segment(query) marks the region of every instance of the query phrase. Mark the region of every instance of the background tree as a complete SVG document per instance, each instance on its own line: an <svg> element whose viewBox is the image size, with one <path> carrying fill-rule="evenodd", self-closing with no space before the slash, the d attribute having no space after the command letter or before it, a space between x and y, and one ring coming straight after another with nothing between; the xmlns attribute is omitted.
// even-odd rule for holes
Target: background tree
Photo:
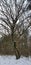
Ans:
<svg viewBox="0 0 31 65"><path fill-rule="evenodd" d="M31 20L30 22L31 18L31 10L27 9L27 8L29 5L31 3L26 0L25 1L23 0L0 0L0 25L1 29L0 27L0 33L4 35L10 34L12 37L12 43L16 45L17 44L13 42L15 42L14 35L15 33L18 34L17 38L19 36L20 39L21 37L24 33L27 34L27 30L31 25ZM7 32L4 33L5 30ZM19 54L18 55L20 58ZM14 47L16 47L15 45ZM17 48L15 49L17 50ZM24 5L25 5L25 6L24 7ZM2 32L2 31L3 31L4 32ZM18 52L19 51L17 51L17 52Z"/></svg>

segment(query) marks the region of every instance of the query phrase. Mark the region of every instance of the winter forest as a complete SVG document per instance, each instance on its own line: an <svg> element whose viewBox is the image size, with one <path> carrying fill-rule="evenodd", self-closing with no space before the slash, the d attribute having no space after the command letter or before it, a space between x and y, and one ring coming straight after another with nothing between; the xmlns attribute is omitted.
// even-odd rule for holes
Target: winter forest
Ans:
<svg viewBox="0 0 31 65"><path fill-rule="evenodd" d="M21 55L23 56L27 56L25 57L31 56L31 0L0 0L0 55L16 55L16 59L19 59Z"/></svg>

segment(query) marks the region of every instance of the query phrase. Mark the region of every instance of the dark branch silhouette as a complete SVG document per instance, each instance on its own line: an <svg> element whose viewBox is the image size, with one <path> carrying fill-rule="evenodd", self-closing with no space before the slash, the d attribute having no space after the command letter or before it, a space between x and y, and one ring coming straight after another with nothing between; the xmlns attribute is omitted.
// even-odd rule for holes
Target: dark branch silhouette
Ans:
<svg viewBox="0 0 31 65"><path fill-rule="evenodd" d="M24 21L27 20L28 18L31 18L31 11L30 10L29 11L27 10L27 5L29 6L28 4L30 3L27 3L26 5L25 0L18 0L18 1L17 0L9 0L9 2L7 0L2 0L0 1L0 7L1 7L0 12L2 13L0 14L1 16L0 16L0 20L2 20L0 21L0 24L2 27L4 27L5 30L7 30L8 33L9 34L9 28L10 28L10 30L11 32L10 32L12 37L12 43L14 43L15 40L14 40L14 34L16 32L17 29L20 38L21 37L31 25L31 23L29 23L28 27L26 28L26 30L24 29ZM15 48L18 53L19 56L19 51L17 50L17 48ZM21 25L23 29L22 29L22 33L21 33ZM17 47L15 46L17 44L15 43L14 47ZM19 23L17 23L19 19ZM3 24L3 21L5 24ZM2 31L2 34L4 34ZM9 28L7 26L9 26ZM2 24L1 21L2 21ZM5 24L7 24L5 25ZM6 26L6 25L8 25ZM20 29L20 31L19 30ZM28 2L28 1L27 1ZM25 3L25 4L24 3ZM28 21L27 22L28 22ZM31 22L31 21L30 21ZM5 34L6 35L6 34ZM19 57L20 57L20 56Z"/></svg>

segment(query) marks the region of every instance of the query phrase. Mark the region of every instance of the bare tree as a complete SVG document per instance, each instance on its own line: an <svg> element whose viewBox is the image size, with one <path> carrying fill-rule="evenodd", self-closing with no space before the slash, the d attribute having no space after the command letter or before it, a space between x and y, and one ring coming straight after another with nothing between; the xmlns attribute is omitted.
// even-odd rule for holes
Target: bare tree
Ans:
<svg viewBox="0 0 31 65"><path fill-rule="evenodd" d="M11 34L12 37L12 41L14 43L14 47L16 47L16 43L15 43L14 34L17 31L19 34L20 37L24 34L31 25L30 19L31 19L31 10L27 9L28 6L29 6L30 2L27 1L27 0L0 0L0 24L3 29L3 30L6 30L8 32L8 34ZM5 35L5 33L0 31L1 33ZM27 23L28 22L28 23ZM17 49L16 49L17 50ZM18 54L19 55L19 54ZM20 56L19 57L20 57Z"/></svg>

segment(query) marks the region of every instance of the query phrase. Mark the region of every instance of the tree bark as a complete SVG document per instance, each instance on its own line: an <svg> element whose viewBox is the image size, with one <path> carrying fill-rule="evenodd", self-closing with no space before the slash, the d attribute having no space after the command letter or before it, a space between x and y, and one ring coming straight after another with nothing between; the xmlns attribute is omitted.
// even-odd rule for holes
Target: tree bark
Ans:
<svg viewBox="0 0 31 65"><path fill-rule="evenodd" d="M20 54L18 49L16 47L16 42L14 38L14 32L15 22L13 27L12 25L12 43L14 44L14 48L16 57L16 59L19 59L20 58Z"/></svg>
<svg viewBox="0 0 31 65"><path fill-rule="evenodd" d="M16 58L17 59L21 58L20 57L20 54L18 48L16 46L16 42L14 42L14 47Z"/></svg>

